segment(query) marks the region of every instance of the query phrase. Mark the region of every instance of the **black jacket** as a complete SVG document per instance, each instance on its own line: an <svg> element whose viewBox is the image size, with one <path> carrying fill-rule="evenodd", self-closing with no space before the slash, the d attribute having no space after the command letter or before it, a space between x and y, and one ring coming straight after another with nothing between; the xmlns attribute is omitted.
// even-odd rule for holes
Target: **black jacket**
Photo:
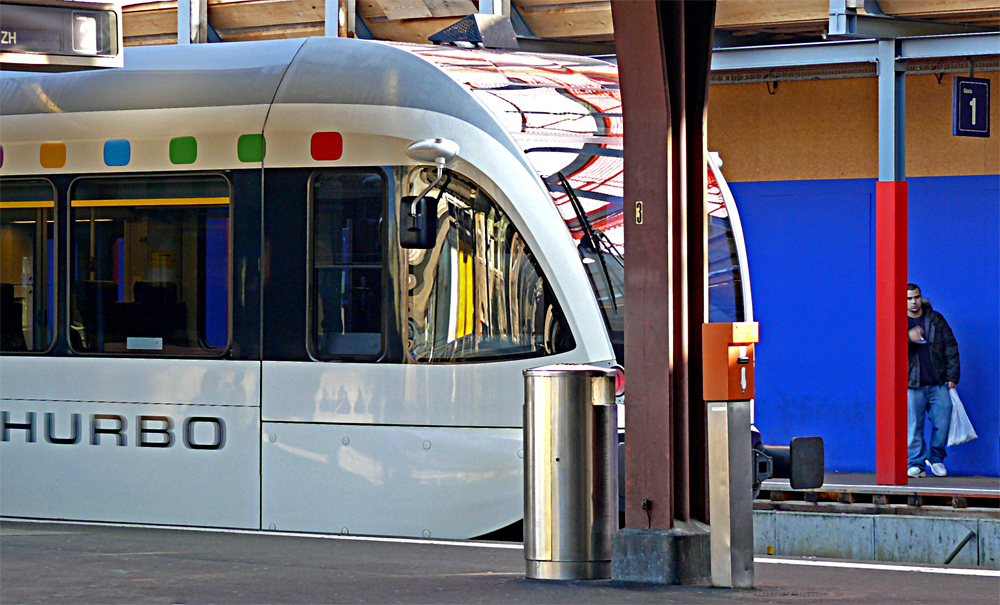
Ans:
<svg viewBox="0 0 1000 605"><path fill-rule="evenodd" d="M908 353L909 365L908 388L917 388L921 386L921 382L919 358L919 347L930 347L930 354L932 378L931 383L939 385L948 382L958 383L960 376L960 366L958 344L950 327L944 317L938 312L932 309L930 303L925 300L923 304L923 312L927 317L927 332L925 336L928 344L918 344L908 340Z"/></svg>

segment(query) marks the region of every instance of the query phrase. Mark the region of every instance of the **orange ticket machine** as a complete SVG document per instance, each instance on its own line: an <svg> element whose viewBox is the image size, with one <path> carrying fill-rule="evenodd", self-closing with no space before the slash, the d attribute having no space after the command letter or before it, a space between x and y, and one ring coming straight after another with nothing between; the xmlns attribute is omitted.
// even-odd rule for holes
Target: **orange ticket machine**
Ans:
<svg viewBox="0 0 1000 605"><path fill-rule="evenodd" d="M821 487L824 479L824 448L822 437L794 437L789 446L753 445L751 441L751 403L755 396L754 371L754 346L759 340L759 324L752 322L703 324L703 389L708 418L712 575L714 585L738 588L753 587L753 524L752 507L754 487L770 476L789 479L792 489L812 489Z"/></svg>
<svg viewBox="0 0 1000 605"><path fill-rule="evenodd" d="M758 322L743 322L739 323L703 323L703 383L704 397L706 401L719 401L752 400L754 396L754 345L758 340L759 335Z"/></svg>
<svg viewBox="0 0 1000 605"><path fill-rule="evenodd" d="M734 588L752 588L754 584L753 541L753 481L754 457L751 439L750 410L754 392L754 345L758 340L758 324L750 322L737 323L705 323L702 332L703 389L708 418L709 500L711 527L711 568L713 585Z"/></svg>

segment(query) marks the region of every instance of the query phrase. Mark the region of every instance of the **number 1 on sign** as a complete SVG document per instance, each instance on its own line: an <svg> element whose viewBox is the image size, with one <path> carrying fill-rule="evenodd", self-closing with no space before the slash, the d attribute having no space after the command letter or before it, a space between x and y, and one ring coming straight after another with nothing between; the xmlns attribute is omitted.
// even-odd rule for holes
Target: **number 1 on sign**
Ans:
<svg viewBox="0 0 1000 605"><path fill-rule="evenodd" d="M976 124L976 103L977 99L974 97L969 101L972 111L971 123L974 127Z"/></svg>

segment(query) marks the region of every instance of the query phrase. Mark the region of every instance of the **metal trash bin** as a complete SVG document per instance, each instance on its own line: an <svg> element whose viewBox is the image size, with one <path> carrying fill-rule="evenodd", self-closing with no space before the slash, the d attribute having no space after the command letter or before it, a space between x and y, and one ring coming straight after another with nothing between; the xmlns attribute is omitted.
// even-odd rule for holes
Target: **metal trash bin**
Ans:
<svg viewBox="0 0 1000 605"><path fill-rule="evenodd" d="M523 425L525 475L524 498L524 549L527 578L554 580L606 579L611 577L612 539L618 528L618 466L617 407L615 403L615 370L585 365L553 365L524 370L525 396Z"/></svg>

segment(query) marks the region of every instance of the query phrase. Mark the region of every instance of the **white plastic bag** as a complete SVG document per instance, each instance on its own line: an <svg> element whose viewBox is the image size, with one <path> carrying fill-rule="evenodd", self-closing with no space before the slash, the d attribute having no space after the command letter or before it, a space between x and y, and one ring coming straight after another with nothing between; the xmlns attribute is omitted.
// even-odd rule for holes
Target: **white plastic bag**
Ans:
<svg viewBox="0 0 1000 605"><path fill-rule="evenodd" d="M965 443L978 437L967 415L961 400L956 389L949 389L950 394L953 406L947 444L948 447Z"/></svg>

